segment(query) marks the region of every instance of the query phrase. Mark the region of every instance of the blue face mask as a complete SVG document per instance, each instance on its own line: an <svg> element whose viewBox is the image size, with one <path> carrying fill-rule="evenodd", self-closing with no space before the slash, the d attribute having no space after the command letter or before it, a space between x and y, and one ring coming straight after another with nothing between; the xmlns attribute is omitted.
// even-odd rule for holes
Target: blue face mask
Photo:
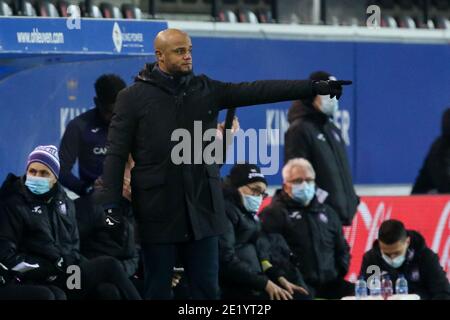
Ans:
<svg viewBox="0 0 450 320"><path fill-rule="evenodd" d="M314 197L315 193L315 183L313 182L304 182L300 184L294 184L292 185L292 189L293 199L298 202L304 206L310 205L309 204Z"/></svg>
<svg viewBox="0 0 450 320"><path fill-rule="evenodd" d="M382 258L383 258L385 262L391 266L396 269L401 267L406 259L406 255L401 255L394 258L390 258L384 254L382 254Z"/></svg>
<svg viewBox="0 0 450 320"><path fill-rule="evenodd" d="M337 99L335 98L337 97L332 98L331 99L329 95L320 95L321 103L321 111L330 117L333 117L336 112L337 112L339 108L339 104Z"/></svg>
<svg viewBox="0 0 450 320"><path fill-rule="evenodd" d="M258 211L263 199L261 195L260 196L246 195L242 195L243 197L243 203L246 210L252 213L256 213Z"/></svg>
<svg viewBox="0 0 450 320"><path fill-rule="evenodd" d="M25 184L31 192L37 195L40 195L49 192L51 188L50 185L50 179L41 177L38 177L27 175L26 179Z"/></svg>

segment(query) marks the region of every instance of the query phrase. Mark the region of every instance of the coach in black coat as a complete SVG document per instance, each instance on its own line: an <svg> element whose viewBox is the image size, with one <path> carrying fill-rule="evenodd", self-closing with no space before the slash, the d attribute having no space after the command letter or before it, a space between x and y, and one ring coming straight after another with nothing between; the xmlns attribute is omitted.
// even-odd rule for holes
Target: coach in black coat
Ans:
<svg viewBox="0 0 450 320"><path fill-rule="evenodd" d="M174 248L181 249L187 274L195 291L191 296L199 298L216 298L218 293L217 280L218 256L217 236L224 231L225 222L224 207L219 178L219 168L216 163L207 164L202 157L203 151L210 142L203 142L201 137L206 130L216 128L218 114L221 109L290 100L318 94L340 95L344 83L331 81L260 81L236 84L215 81L204 75L195 76L192 71L192 45L189 36L180 30L168 29L159 33L155 40L157 64L146 66L133 85L121 91L118 96L113 118L109 129L108 149L104 165L104 191L100 198L109 217L120 223L120 209L118 205L121 194L124 166L130 152L136 164L132 172L133 207L139 226L146 272L158 278L147 282L146 297L151 298L170 298L171 271L173 264ZM175 137L177 129L185 129L180 134L189 134L191 140L186 150L179 152L179 143L185 138ZM173 154L183 156L184 163L178 163ZM201 126L196 137L194 125Z"/></svg>

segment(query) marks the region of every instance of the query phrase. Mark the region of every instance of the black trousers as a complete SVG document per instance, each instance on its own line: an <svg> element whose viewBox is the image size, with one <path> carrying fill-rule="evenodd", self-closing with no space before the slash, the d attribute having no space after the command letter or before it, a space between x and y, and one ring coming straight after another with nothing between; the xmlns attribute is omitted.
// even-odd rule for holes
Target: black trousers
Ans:
<svg viewBox="0 0 450 320"><path fill-rule="evenodd" d="M242 288L237 287L233 288L223 288L222 293L222 299L227 300L270 300L270 296L268 294L265 290L258 291L254 290L250 290L247 288ZM311 300L311 295L304 295L296 291L293 296L293 300Z"/></svg>
<svg viewBox="0 0 450 320"><path fill-rule="evenodd" d="M341 299L342 297L354 295L354 285L351 283L341 278L340 278L330 282L326 283L317 285L312 285L308 284L308 287L312 289L314 297L318 298L327 299Z"/></svg>
<svg viewBox="0 0 450 320"><path fill-rule="evenodd" d="M200 240L177 244L142 244L141 247L144 265L144 299L152 299L165 300L174 298L171 286L171 280L174 274L173 269L178 259L184 267L185 271L183 276L187 282L189 290L189 297L193 299L206 299L211 300L219 298L218 272L219 264L218 237L209 237Z"/></svg>
<svg viewBox="0 0 450 320"><path fill-rule="evenodd" d="M80 266L81 276L81 289L68 289L66 283L66 279L62 279L54 283L64 290L69 300L91 299L96 300L141 300L140 295L131 281L128 277L119 261L112 257L104 256L81 262Z"/></svg>
<svg viewBox="0 0 450 320"><path fill-rule="evenodd" d="M5 286L0 287L0 300L66 300L66 296L64 291L55 286L31 285L10 284Z"/></svg>

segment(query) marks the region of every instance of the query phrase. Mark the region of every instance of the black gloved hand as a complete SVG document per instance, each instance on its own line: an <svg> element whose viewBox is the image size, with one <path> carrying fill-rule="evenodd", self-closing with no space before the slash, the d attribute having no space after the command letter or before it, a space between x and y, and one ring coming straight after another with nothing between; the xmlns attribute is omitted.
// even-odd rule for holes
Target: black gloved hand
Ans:
<svg viewBox="0 0 450 320"><path fill-rule="evenodd" d="M330 95L330 98L336 97L338 99L341 97L342 93L342 86L352 84L352 81L348 80L331 80L323 81L325 80L322 80L318 81L314 81L312 84L313 89L316 95Z"/></svg>

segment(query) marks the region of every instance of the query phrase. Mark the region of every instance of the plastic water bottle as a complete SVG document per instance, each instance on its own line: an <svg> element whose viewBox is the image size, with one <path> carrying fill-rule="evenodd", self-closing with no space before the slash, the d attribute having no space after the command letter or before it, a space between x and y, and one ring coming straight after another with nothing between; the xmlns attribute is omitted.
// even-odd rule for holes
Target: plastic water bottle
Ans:
<svg viewBox="0 0 450 320"><path fill-rule="evenodd" d="M408 283L404 275L402 274L401 273L396 281L395 290L396 294L408 294Z"/></svg>
<svg viewBox="0 0 450 320"><path fill-rule="evenodd" d="M357 299L361 299L367 297L367 285L365 279L364 281L364 277L361 277L356 281L355 286L355 298Z"/></svg>
<svg viewBox="0 0 450 320"><path fill-rule="evenodd" d="M389 275L384 275L383 278L381 285L382 295L385 300L389 297L393 295L393 285Z"/></svg>
<svg viewBox="0 0 450 320"><path fill-rule="evenodd" d="M379 297L381 294L381 282L379 277L375 276L373 276L369 284L370 295L373 297Z"/></svg>

